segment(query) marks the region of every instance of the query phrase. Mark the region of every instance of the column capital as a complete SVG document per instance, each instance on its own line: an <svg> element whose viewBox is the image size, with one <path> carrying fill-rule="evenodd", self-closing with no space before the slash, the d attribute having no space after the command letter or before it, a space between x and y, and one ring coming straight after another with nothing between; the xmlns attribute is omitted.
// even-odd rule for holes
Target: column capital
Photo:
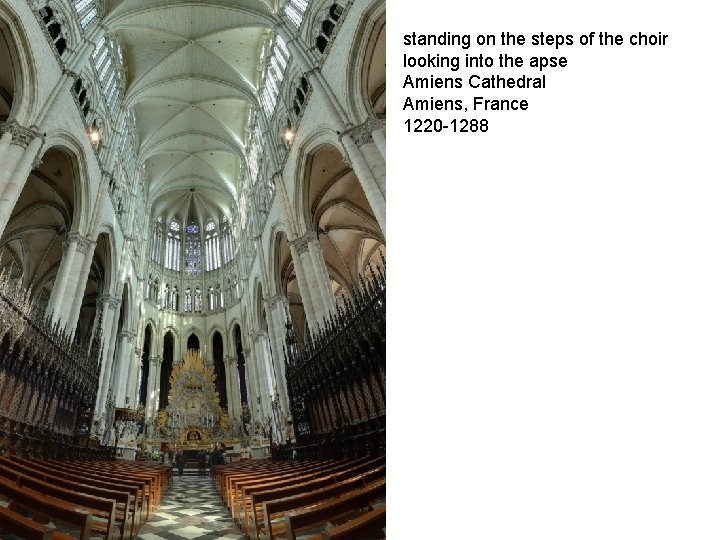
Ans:
<svg viewBox="0 0 720 540"><path fill-rule="evenodd" d="M79 232L73 231L74 232L69 232L66 237L66 243L75 243L79 242L82 238L85 238Z"/></svg>
<svg viewBox="0 0 720 540"><path fill-rule="evenodd" d="M161 358L158 356L151 356L153 357L149 357L149 361L152 366L155 366L160 365L161 361Z"/></svg>
<svg viewBox="0 0 720 540"><path fill-rule="evenodd" d="M126 340L130 343L132 343L132 340L135 338L136 334L130 331L124 330L120 332L120 334L121 338Z"/></svg>
<svg viewBox="0 0 720 540"><path fill-rule="evenodd" d="M76 250L83 254L87 254L89 249L93 247L97 243L84 236L80 235L77 240L77 245Z"/></svg>
<svg viewBox="0 0 720 540"><path fill-rule="evenodd" d="M309 245L314 242L318 242L318 238L316 233L312 231L308 231L303 234L292 240L290 240L290 244L301 253L308 251Z"/></svg>
<svg viewBox="0 0 720 540"><path fill-rule="evenodd" d="M339 135L341 142L344 135L349 134L355 144L359 147L371 141L372 141L372 132L383 129L384 127L384 123L376 118L368 117L365 122L349 129L346 132Z"/></svg>
<svg viewBox="0 0 720 540"><path fill-rule="evenodd" d="M30 128L24 127L14 120L7 122L0 122L0 135L10 131L12 136L12 140L10 144L14 144L23 148L27 148L31 141L37 138L44 140L44 136L40 133Z"/></svg>
<svg viewBox="0 0 720 540"><path fill-rule="evenodd" d="M268 306L271 310L275 309L278 303L286 304L287 298L282 294L276 294L266 299Z"/></svg>
<svg viewBox="0 0 720 540"><path fill-rule="evenodd" d="M224 358L225 363L229 366L232 366L237 360L233 356L227 355Z"/></svg>
<svg viewBox="0 0 720 540"><path fill-rule="evenodd" d="M113 296L107 294L103 294L98 297L98 302L101 304L107 304L108 308L113 310L117 308L120 303L120 299Z"/></svg>
<svg viewBox="0 0 720 540"><path fill-rule="evenodd" d="M255 331L250 333L250 336L253 341L258 341L263 338L267 336L267 332L263 330L257 330Z"/></svg>

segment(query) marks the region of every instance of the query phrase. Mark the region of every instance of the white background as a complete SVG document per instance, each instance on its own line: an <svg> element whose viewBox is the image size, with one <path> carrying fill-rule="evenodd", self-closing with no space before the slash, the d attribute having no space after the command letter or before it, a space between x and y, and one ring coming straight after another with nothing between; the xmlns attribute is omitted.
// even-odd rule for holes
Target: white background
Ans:
<svg viewBox="0 0 720 540"><path fill-rule="evenodd" d="M388 374L389 538L699 539L720 537L720 215L718 38L715 2L405 2L389 1L387 42L388 132ZM402 47L404 33L495 33L505 30L529 35L541 31L578 36L591 31L665 33L670 36L665 47L530 49L515 50L515 54L565 54L570 66L548 76L549 88L522 95L532 101L529 112L493 113L488 134L407 134L403 122L417 114L402 112L404 75L422 73L401 68L402 54L428 51ZM476 93L434 90L427 95L455 98ZM437 54L461 54L460 48L437 47Z"/></svg>

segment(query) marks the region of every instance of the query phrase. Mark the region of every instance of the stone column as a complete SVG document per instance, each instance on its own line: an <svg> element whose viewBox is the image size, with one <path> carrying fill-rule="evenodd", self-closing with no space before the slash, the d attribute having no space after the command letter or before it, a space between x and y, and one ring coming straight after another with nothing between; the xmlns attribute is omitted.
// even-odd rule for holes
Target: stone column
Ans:
<svg viewBox="0 0 720 540"><path fill-rule="evenodd" d="M156 415L159 402L159 371L161 360L158 356L152 356L148 358L149 372L145 400L145 417L148 421Z"/></svg>
<svg viewBox="0 0 720 540"><path fill-rule="evenodd" d="M339 138L348 155L348 166L352 167L361 185L375 217L384 235L386 234L386 220L385 197L363 155L358 147L358 142L365 142L366 130L362 130L358 132L353 129L341 134Z"/></svg>
<svg viewBox="0 0 720 540"><path fill-rule="evenodd" d="M0 194L2 193L9 182L12 175L18 162L29 142L28 137L32 137L32 134L27 134L27 130L14 121L0 123L0 164Z"/></svg>
<svg viewBox="0 0 720 540"><path fill-rule="evenodd" d="M376 146L381 155L384 162L386 163L387 160L386 155L386 138L382 128L372 130L371 135ZM385 191L383 187L383 193L385 196Z"/></svg>
<svg viewBox="0 0 720 540"><path fill-rule="evenodd" d="M263 331L258 331L252 334L254 349L255 368L258 380L258 396L261 401L261 417L264 418L272 413L270 406L271 398L271 394L273 394L274 384L271 371L269 367L270 361L270 351L267 333Z"/></svg>
<svg viewBox="0 0 720 540"><path fill-rule="evenodd" d="M271 345L275 360L274 364L275 370L275 376L282 407L284 411L288 411L288 399L285 369L285 352L284 352L286 332L286 322L289 311L288 299L284 296L279 294L268 299L268 310L269 316L268 320L271 339Z"/></svg>
<svg viewBox="0 0 720 540"><path fill-rule="evenodd" d="M237 371L236 360L227 354L224 358L225 377L228 413L232 418L236 418L238 415L237 398Z"/></svg>
<svg viewBox="0 0 720 540"><path fill-rule="evenodd" d="M77 243L76 251L73 260L73 269L70 275L72 278L66 282L65 288L68 289L68 296L72 295L73 299L71 302L63 302L60 307L61 319L66 321L66 327L70 333L74 333L79 317L91 264L93 259L95 242L85 237L79 237ZM71 288L74 284L75 288L74 295Z"/></svg>
<svg viewBox="0 0 720 540"><path fill-rule="evenodd" d="M113 369L113 386L116 390L117 401L118 407L127 407L130 403L128 392L128 387L132 385L128 379L133 357L133 344L134 334L124 329L120 335L120 339L119 348L115 357L115 363Z"/></svg>
<svg viewBox="0 0 720 540"><path fill-rule="evenodd" d="M297 243L290 241L290 246L291 256L293 260L295 273L297 278L299 289L309 328L314 329L318 326L315 316L315 309L309 285L305 275L300 253L297 248Z"/></svg>
<svg viewBox="0 0 720 540"><path fill-rule="evenodd" d="M129 355L129 364L127 374L127 380L126 395L129 399L129 408L136 408L139 402L138 399L139 384L141 373L142 358L141 360L142 349L134 348L134 354Z"/></svg>
<svg viewBox="0 0 720 540"><path fill-rule="evenodd" d="M305 297L301 286L301 294L307 315L310 310L309 305L312 311L312 318L308 316L308 321L312 330L318 330L322 325L323 319L336 311L336 302L331 290L329 277L319 241L315 233L309 231L290 242L292 247L294 248L298 258L294 260L297 275L297 267L301 265L307 289Z"/></svg>
<svg viewBox="0 0 720 540"><path fill-rule="evenodd" d="M384 147L383 123L376 119L372 118L368 118L364 123L354 128L350 132L365 161L369 167L384 199L386 199L386 166L384 154ZM375 141L380 140L383 147L382 153Z"/></svg>
<svg viewBox="0 0 720 540"><path fill-rule="evenodd" d="M96 417L103 413L107 398L113 357L117 335L117 329L119 317L119 312L118 307L121 301L117 298L106 294L99 297L99 301L102 305L103 312L102 337L103 345L101 358L100 375L99 379L100 383L96 405Z"/></svg>
<svg viewBox="0 0 720 540"><path fill-rule="evenodd" d="M44 140L41 134L31 129L21 126L15 121L10 121L0 126L2 144L0 149L5 148L4 155L0 155L0 235L4 231L15 205L32 169L38 167L40 163L38 154Z"/></svg>
<svg viewBox="0 0 720 540"><path fill-rule="evenodd" d="M56 275L48 303L46 309L46 316L51 316L54 323L61 319L63 303L67 303L65 296L65 287L72 270L73 265L73 261L79 240L81 236L77 233L69 233L63 245L63 256Z"/></svg>
<svg viewBox="0 0 720 540"><path fill-rule="evenodd" d="M248 404L253 415L255 412L255 407L254 405L257 401L259 394L259 386L257 378L257 371L256 367L250 365L255 361L254 350L254 343L252 337L244 351L246 371L246 379L248 386Z"/></svg>

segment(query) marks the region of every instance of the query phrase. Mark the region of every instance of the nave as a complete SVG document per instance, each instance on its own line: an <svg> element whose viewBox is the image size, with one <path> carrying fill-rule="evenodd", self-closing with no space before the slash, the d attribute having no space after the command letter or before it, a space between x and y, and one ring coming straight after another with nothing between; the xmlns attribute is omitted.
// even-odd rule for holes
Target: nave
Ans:
<svg viewBox="0 0 720 540"><path fill-rule="evenodd" d="M171 466L143 462L125 463L118 461L81 462L0 457L0 538L7 540L138 539L145 540L178 539L218 540L263 538L313 540L332 538L376 540L385 539L385 456L298 462L275 462L271 460L242 460L214 467L209 475L188 474L173 477Z"/></svg>
<svg viewBox="0 0 720 540"><path fill-rule="evenodd" d="M170 489L156 512L152 514L140 530L137 538L141 540L177 539L216 540L242 540L246 538L230 516L219 497L209 476L199 476L187 473L180 477L176 476Z"/></svg>

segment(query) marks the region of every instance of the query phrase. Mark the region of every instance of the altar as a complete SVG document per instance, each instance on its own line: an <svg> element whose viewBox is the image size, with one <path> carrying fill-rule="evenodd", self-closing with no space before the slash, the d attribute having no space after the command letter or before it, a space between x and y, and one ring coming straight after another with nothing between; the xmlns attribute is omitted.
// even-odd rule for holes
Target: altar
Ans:
<svg viewBox="0 0 720 540"><path fill-rule="evenodd" d="M221 442L227 444L242 442L243 433L233 426L227 411L221 408L219 397L215 385L216 376L213 365L205 363L201 353L197 350L190 349L185 354L181 363L174 366L170 378L170 386L167 406L159 411L156 418L148 428L143 444L144 449L158 449L165 444L174 452L188 450L209 449L216 443Z"/></svg>

